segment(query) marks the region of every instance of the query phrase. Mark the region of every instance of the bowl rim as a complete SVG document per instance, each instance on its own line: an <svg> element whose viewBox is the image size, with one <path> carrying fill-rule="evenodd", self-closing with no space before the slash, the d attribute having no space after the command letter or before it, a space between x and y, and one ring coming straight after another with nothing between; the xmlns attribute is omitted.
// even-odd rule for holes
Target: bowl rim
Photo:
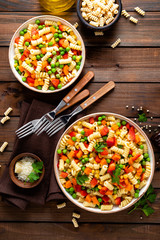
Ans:
<svg viewBox="0 0 160 240"><path fill-rule="evenodd" d="M34 183L27 182L25 183L17 178L14 172L14 169L16 162L20 161L23 157L31 157L37 161L42 162L43 162L38 156L32 153L24 152L26 153L21 153L15 156L11 161L9 165L9 174L11 179L13 183L17 185L17 186L22 188L27 189L33 188L40 184L40 183L43 179L44 178L45 170L44 163L43 165L42 174L41 172L40 178L36 181L32 182Z"/></svg>
<svg viewBox="0 0 160 240"><path fill-rule="evenodd" d="M100 31L105 31L107 30L119 20L121 15L122 9L122 4L121 0L115 0L118 2L119 6L119 11L114 20L115 21L113 21L109 24L102 27L96 27L91 25L83 18L80 10L81 6L80 7L81 3L82 0L77 0L77 4L76 6L77 10L77 14L79 18L82 22L85 25L89 28L93 30Z"/></svg>
<svg viewBox="0 0 160 240"><path fill-rule="evenodd" d="M84 67L86 57L86 53L85 46L84 42L79 32L78 31L71 23L64 19L53 15L40 15L32 18L31 18L20 25L15 32L12 37L10 42L8 54L9 61L10 67L12 71L13 74L20 83L24 86L31 90L36 92L48 94L51 93L56 93L61 91L65 89L71 85L77 80L81 73ZM24 28L24 26L29 24L37 19L43 19L45 18L51 20L57 21L58 22L62 22L71 28L77 37L81 42L82 50L82 56L83 56L80 68L78 71L77 75L68 83L61 88L62 89L57 89L53 91L52 90L42 91L44 90L39 90L35 88L30 86L26 83L22 81L21 77L16 70L15 71L14 64L11 62L15 59L12 59L12 53L14 49L14 41L16 37L20 30Z"/></svg>
<svg viewBox="0 0 160 240"><path fill-rule="evenodd" d="M143 130L134 122L130 119L122 115L116 113L108 112L99 112L97 113L92 113L80 118L72 123L64 132L61 136L58 142L55 150L54 159L54 170L56 178L57 181L60 188L64 194L72 203L81 208L87 211L95 213L106 214L110 214L122 211L123 210L127 209L135 204L145 193L149 187L152 181L154 173L155 167L155 158L153 149L151 143L149 139ZM66 133L79 121L85 120L91 117L94 117L98 115L111 115L126 121L128 122L138 130L142 135L145 139L150 153L151 163L151 174L147 181L146 185L140 190L141 193L139 197L137 198L133 198L131 202L129 204L122 208L117 207L113 207L113 209L109 211L101 211L100 209L94 208L84 207L83 204L72 198L72 196L67 192L66 191L62 184L61 184L59 176L59 170L57 166L58 160L58 156L57 151L61 140Z"/></svg>

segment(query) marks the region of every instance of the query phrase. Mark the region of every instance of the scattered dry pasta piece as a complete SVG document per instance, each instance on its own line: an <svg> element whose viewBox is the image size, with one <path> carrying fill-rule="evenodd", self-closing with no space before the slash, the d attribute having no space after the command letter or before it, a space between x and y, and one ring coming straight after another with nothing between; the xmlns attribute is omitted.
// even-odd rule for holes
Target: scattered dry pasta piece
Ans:
<svg viewBox="0 0 160 240"><path fill-rule="evenodd" d="M57 205L57 208L60 209L66 207L66 203L64 202L62 203Z"/></svg>
<svg viewBox="0 0 160 240"><path fill-rule="evenodd" d="M102 32L96 31L98 32L94 32L95 36L103 36L105 34Z"/></svg>
<svg viewBox="0 0 160 240"><path fill-rule="evenodd" d="M119 38L110 46L113 48L117 47L118 45L119 43L120 45L121 39Z"/></svg>
<svg viewBox="0 0 160 240"><path fill-rule="evenodd" d="M75 23L73 26L76 28L80 25L76 22Z"/></svg>
<svg viewBox="0 0 160 240"><path fill-rule="evenodd" d="M78 228L79 226L77 220L74 218L72 218L72 221L75 228Z"/></svg>
<svg viewBox="0 0 160 240"><path fill-rule="evenodd" d="M8 142L4 142L0 148L0 152L4 152L4 151L8 144Z"/></svg>
<svg viewBox="0 0 160 240"><path fill-rule="evenodd" d="M126 10L122 10L122 11L121 15L125 17L126 18L130 17L130 15Z"/></svg>
<svg viewBox="0 0 160 240"><path fill-rule="evenodd" d="M10 107L4 112L5 117L6 116L8 116L13 109Z"/></svg>
<svg viewBox="0 0 160 240"><path fill-rule="evenodd" d="M78 218L79 219L80 218L80 214L73 212L72 215L73 218Z"/></svg>
<svg viewBox="0 0 160 240"><path fill-rule="evenodd" d="M145 11L138 7L136 7L134 8L136 12L140 14L141 16L145 16Z"/></svg>
<svg viewBox="0 0 160 240"><path fill-rule="evenodd" d="M129 20L135 24L139 23L138 22L138 19L135 18L131 16L129 19Z"/></svg>
<svg viewBox="0 0 160 240"><path fill-rule="evenodd" d="M11 119L10 118L9 116L6 116L1 119L1 123L3 124L7 121Z"/></svg>

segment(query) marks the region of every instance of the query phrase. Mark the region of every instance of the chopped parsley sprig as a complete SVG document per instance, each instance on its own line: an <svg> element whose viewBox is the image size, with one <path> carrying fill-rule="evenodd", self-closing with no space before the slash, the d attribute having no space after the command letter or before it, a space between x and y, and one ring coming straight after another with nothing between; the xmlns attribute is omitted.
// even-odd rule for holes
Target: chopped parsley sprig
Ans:
<svg viewBox="0 0 160 240"><path fill-rule="evenodd" d="M107 144L103 143L98 143L100 144L96 144L95 149L98 153L103 152L105 147L106 147Z"/></svg>
<svg viewBox="0 0 160 240"><path fill-rule="evenodd" d="M81 172L79 172L76 178L77 184L79 185L83 185L83 183L86 183L84 182L90 179L86 176L88 175L83 174L85 175L82 175Z"/></svg>
<svg viewBox="0 0 160 240"><path fill-rule="evenodd" d="M40 178L40 174L42 173L43 163L42 161L38 162L34 162L32 165L33 169L33 171L28 175L29 181L30 182L32 183Z"/></svg>

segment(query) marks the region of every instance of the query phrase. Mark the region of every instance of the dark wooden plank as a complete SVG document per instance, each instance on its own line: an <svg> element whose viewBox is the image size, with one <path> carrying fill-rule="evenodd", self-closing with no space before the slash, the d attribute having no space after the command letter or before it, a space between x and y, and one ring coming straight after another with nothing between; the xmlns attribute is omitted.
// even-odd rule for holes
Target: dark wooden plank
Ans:
<svg viewBox="0 0 160 240"><path fill-rule="evenodd" d="M30 0L26 0L20 1L16 0L0 0L0 11L24 11L22 12L29 11L27 12L34 11L43 11L39 3L39 0L33 0L35 1ZM152 2L149 0L142 1L136 0L125 0L127 1L122 1L123 3L123 8L125 8L127 10L133 11L134 9L134 7L138 6L145 10L146 11L160 11L160 2L157 0L153 0ZM75 11L75 5L69 10L71 11Z"/></svg>
<svg viewBox="0 0 160 240"><path fill-rule="evenodd" d="M128 48L129 54L126 54L126 49L124 48L117 48L116 51L112 49L108 48L95 48L94 50L90 47L86 47L86 60L84 69L83 74L92 69L95 73L95 77L94 82L104 82L108 81L113 80L117 82L160 82L160 48ZM11 71L8 59L8 47L1 47L0 71L0 77L1 81L16 81L16 79ZM106 61L106 55L108 60L110 61Z"/></svg>
<svg viewBox="0 0 160 240"><path fill-rule="evenodd" d="M160 12L148 12L144 18L140 17L135 13L132 13L132 15L139 18L139 23L136 25L132 23L128 20L123 17L119 20L119 22L108 31L106 31L104 36L99 37L95 37L93 32L85 28L81 23L78 29L82 36L87 47L88 46L110 46L119 36L122 41L120 45L121 47L126 46L142 46L140 47L149 46L160 46L160 42L159 35L157 29L159 29L160 21ZM0 45L3 46L8 46L11 38L17 28L25 21L31 18L31 17L39 15L43 13L35 12L24 12L8 13L4 12L6 13L1 13L0 20L0 36L1 34ZM79 22L76 12L66 12L59 15L59 16L69 21L73 24L77 21ZM126 54L129 54L129 51L126 50ZM43 14L47 14L44 11ZM118 51L116 49L112 51Z"/></svg>

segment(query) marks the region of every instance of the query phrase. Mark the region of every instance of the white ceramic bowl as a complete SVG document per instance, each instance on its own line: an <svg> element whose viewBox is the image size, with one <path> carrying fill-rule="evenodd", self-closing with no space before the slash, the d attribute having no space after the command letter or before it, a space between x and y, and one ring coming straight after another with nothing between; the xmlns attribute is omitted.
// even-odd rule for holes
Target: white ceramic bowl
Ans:
<svg viewBox="0 0 160 240"><path fill-rule="evenodd" d="M33 18L30 19L22 24L16 31L11 40L9 50L9 61L11 69L13 73L20 83L31 90L34 91L42 93L56 93L61 91L65 89L71 85L73 83L74 83L81 73L84 66L86 53L85 52L85 46L82 38L79 33L72 24L71 24L67 21L59 17L50 15L43 15L41 16L37 16ZM58 22L60 22L65 25L70 27L73 31L77 37L77 39L81 41L82 49L82 61L76 77L73 78L70 82L65 85L60 89L57 89L53 91L49 90L45 91L36 89L37 88L31 87L28 85L29 84L24 82L23 83L22 78L16 70L14 66L14 44L15 38L19 36L19 32L25 28L28 27L29 24L34 24L36 19L40 19L41 21L50 20Z"/></svg>
<svg viewBox="0 0 160 240"><path fill-rule="evenodd" d="M129 119L121 115L113 113L107 112L101 112L97 113L94 113L81 118L76 121L70 126L69 126L63 134L58 142L55 152L54 159L54 165L55 175L58 183L61 189L68 199L72 202L79 207L83 209L91 212L98 213L106 214L113 213L121 211L130 207L138 201L145 193L150 185L153 178L155 166L155 159L154 154L151 143L150 142L147 136L144 132L136 123ZM72 198L72 197L65 189L62 185L60 181L59 174L59 170L57 166L58 160L58 156L57 151L61 140L66 133L79 121L85 120L90 118L91 117L95 117L98 115L110 115L114 116L119 119L127 121L128 123L136 128L145 139L148 147L148 151L150 159L151 159L150 164L151 162L151 174L147 181L147 184L141 189L139 194L139 198L133 198L133 200L126 206L122 208L117 207L119 206L114 206L112 210L108 211L101 211L100 209L94 208L84 207L82 203L80 203L76 200Z"/></svg>

